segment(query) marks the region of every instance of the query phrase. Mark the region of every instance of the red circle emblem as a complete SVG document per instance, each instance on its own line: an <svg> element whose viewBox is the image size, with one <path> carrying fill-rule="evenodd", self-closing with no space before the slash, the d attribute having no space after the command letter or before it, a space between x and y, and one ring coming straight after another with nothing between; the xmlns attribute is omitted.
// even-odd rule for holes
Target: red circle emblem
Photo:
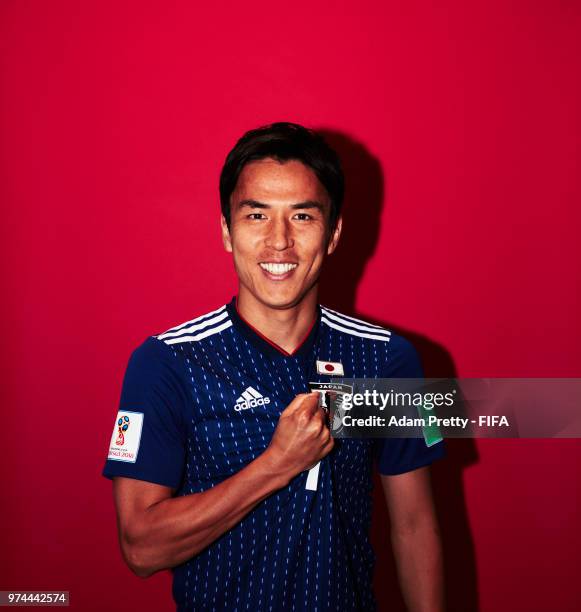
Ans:
<svg viewBox="0 0 581 612"><path fill-rule="evenodd" d="M328 363L326 364L325 365L325 370L328 371L333 371L335 369L334 366Z"/></svg>

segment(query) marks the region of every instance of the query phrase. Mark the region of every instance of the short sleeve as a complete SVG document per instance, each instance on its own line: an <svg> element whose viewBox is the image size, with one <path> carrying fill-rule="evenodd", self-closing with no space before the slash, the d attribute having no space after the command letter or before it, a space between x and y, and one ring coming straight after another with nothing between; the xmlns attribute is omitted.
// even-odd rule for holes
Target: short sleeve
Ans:
<svg viewBox="0 0 581 612"><path fill-rule="evenodd" d="M423 438L386 438L378 440L377 447L377 463L380 474L387 475L394 475L411 471L430 464L445 455L445 448L443 439L429 446ZM409 341L399 335L393 334L387 345L387 361L384 377L389 378L424 378L423 369L417 351Z"/></svg>
<svg viewBox="0 0 581 612"><path fill-rule="evenodd" d="M188 394L182 365L170 347L154 337L149 337L132 353L125 373L118 412L115 420L108 453L102 475L110 479L116 476L128 477L176 488L181 484L184 470L186 442L185 413Z"/></svg>

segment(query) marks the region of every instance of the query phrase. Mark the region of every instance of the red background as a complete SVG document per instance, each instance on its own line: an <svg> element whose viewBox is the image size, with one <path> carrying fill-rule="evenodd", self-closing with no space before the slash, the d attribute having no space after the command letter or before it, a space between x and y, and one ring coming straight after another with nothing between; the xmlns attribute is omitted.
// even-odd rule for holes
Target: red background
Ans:
<svg viewBox="0 0 581 612"><path fill-rule="evenodd" d="M244 130L275 120L293 120L324 130L344 159L348 183L345 241L330 264L323 290L323 303L397 328L417 344L429 376L580 376L579 266L581 9L577 2L349 2L235 3L93 2L4 0L0 8L1 86L0 133L3 267L2 448L1 589L67 589L75 608L85 610L172 609L167 572L140 581L123 565L117 543L110 482L100 477L129 352L146 337L221 305L235 293L235 276L219 241L217 180L225 154ZM578 610L579 520L581 450L578 440L451 442L448 460L435 468L436 495L443 525L450 610ZM379 559L377 581L380 602L401 608L389 550L385 510L378 496L373 535Z"/></svg>

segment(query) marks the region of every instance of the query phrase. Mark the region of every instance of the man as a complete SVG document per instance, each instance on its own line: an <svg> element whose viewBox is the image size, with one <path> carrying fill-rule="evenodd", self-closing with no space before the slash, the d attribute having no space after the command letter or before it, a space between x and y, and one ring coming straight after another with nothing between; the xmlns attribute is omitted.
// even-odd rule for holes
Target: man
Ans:
<svg viewBox="0 0 581 612"><path fill-rule="evenodd" d="M173 595L179 610L370 610L376 607L371 585L374 555L368 540L371 506L371 464L376 458L390 511L393 543L404 596L411 610L440 610L442 606L441 553L426 466L443 454L442 443L429 447L420 439L374 441L367 439L332 440L317 393L308 393L311 381L330 382L337 373L349 378L421 377L421 366L411 344L385 329L317 305L317 284L323 260L337 248L342 226L343 177L337 156L317 134L296 124L278 123L246 133L228 155L220 179L222 237L226 251L232 253L239 284L238 295L228 304L147 339L132 355L125 375L121 402L103 475L113 479L121 548L127 564L139 576L146 577L164 568L173 568Z"/></svg>

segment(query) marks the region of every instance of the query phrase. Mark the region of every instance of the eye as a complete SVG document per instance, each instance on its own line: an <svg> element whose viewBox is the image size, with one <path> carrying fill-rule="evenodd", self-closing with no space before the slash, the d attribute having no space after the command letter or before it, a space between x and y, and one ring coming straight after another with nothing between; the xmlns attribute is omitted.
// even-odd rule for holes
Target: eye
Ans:
<svg viewBox="0 0 581 612"><path fill-rule="evenodd" d="M262 213L250 213L247 217L248 219L255 220L265 219L267 217Z"/></svg>
<svg viewBox="0 0 581 612"><path fill-rule="evenodd" d="M296 219L300 221L307 221L313 219L313 218L310 214L306 213L297 213L295 216Z"/></svg>

